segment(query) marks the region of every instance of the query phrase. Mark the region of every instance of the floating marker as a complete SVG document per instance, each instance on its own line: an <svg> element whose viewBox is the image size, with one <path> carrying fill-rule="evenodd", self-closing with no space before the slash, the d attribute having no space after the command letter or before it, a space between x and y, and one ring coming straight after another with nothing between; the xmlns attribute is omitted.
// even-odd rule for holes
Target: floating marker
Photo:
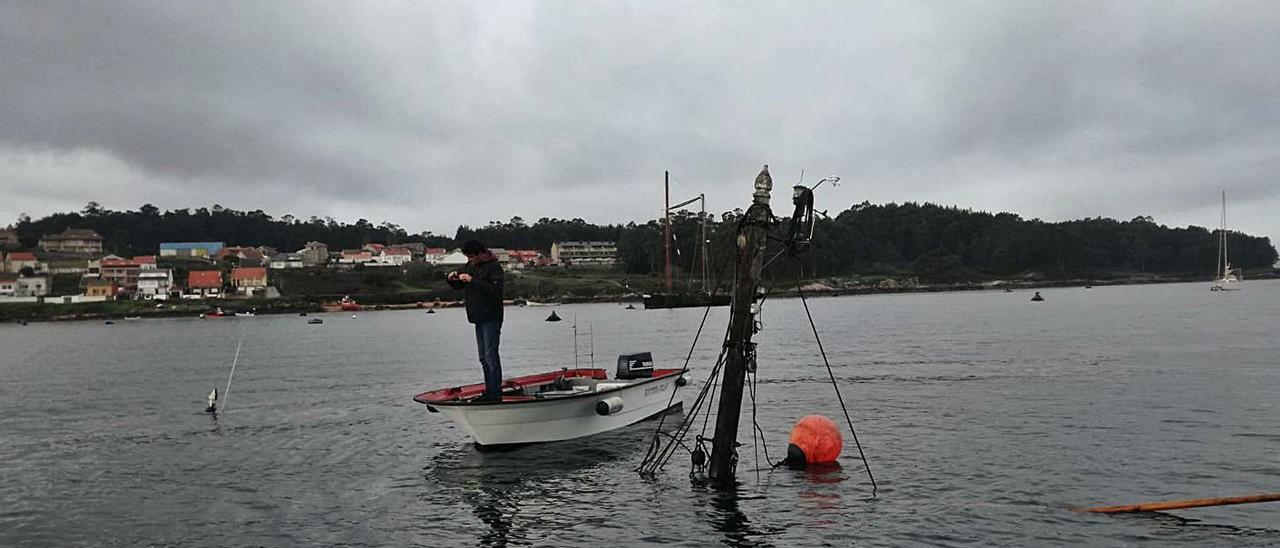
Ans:
<svg viewBox="0 0 1280 548"><path fill-rule="evenodd" d="M1033 297L1032 296L1031 301L1040 302L1038 301L1043 301L1045 300L1038 291L1037 291Z"/></svg>
<svg viewBox="0 0 1280 548"><path fill-rule="evenodd" d="M206 413L215 413L217 409L218 392L215 387L208 396L208 402L206 410Z"/></svg>
<svg viewBox="0 0 1280 548"><path fill-rule="evenodd" d="M819 415L811 415L803 418L794 426L789 438L788 453L785 463L792 468L803 468L811 464L827 464L834 463L842 450L843 442L838 426L829 418Z"/></svg>
<svg viewBox="0 0 1280 548"><path fill-rule="evenodd" d="M558 322L563 320L557 315L555 311L552 311L550 315L547 317L545 321L552 322Z"/></svg>

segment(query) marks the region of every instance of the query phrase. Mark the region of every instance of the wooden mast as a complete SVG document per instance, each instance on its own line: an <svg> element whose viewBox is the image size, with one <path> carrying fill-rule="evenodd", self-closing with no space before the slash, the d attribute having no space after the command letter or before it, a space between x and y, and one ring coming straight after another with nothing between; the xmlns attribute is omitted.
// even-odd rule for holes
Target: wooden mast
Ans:
<svg viewBox="0 0 1280 548"><path fill-rule="evenodd" d="M709 477L719 488L733 488L737 457L736 445L745 377L748 370L754 370L755 345L751 340L755 330L753 307L762 263L762 254L768 230L773 218L769 205L772 183L767 164L756 178L753 203L745 213L736 237L737 255L736 277L732 299L728 341L718 410L710 460Z"/></svg>
<svg viewBox="0 0 1280 548"><path fill-rule="evenodd" d="M670 210L669 171L664 171L664 238L665 260L664 268L665 276L665 289L669 294L672 290L671 239L672 238L671 229Z"/></svg>

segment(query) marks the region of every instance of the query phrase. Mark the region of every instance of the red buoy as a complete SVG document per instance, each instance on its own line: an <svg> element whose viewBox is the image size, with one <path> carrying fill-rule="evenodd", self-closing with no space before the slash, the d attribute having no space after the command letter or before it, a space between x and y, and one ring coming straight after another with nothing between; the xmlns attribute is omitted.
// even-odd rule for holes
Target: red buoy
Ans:
<svg viewBox="0 0 1280 548"><path fill-rule="evenodd" d="M842 435L836 423L826 417L819 415L809 415L797 422L790 435L787 462L793 466L801 466L812 464L832 463L836 461L843 447Z"/></svg>

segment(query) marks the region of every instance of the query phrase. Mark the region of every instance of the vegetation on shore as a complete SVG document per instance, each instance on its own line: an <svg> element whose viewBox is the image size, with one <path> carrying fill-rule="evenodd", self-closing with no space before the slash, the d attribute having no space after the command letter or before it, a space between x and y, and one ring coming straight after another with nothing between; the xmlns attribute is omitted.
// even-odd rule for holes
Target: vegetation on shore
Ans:
<svg viewBox="0 0 1280 548"><path fill-rule="evenodd" d="M1184 276L1213 274L1217 250L1216 232L1199 226L1168 227L1142 215L1127 221L1099 218L1057 222L1024 219L1013 213L990 213L952 207L912 203L877 205L863 202L817 222L811 251L799 260L807 277L866 275L907 275L929 282L956 283L1031 275L1052 279L1095 278L1115 272ZM387 243L420 242L439 247L455 247L465 239L478 238L494 248L549 250L552 242L570 240L616 240L621 272L634 276L653 276L663 272L662 227L660 222L596 225L581 220L541 219L530 224L518 217L505 222L493 221L482 227L460 226L452 237L424 233L412 234L392 223L375 224L363 219L351 224L313 217L305 219L287 215L277 219L260 211L243 212L219 207L162 211L148 204L135 211L111 211L91 202L80 212L54 214L35 221L23 216L15 226L22 244L30 248L42 234L57 233L68 227L90 228L105 236L107 250L121 255L154 254L161 241L223 241L232 245L264 245L292 251L315 239L335 249L356 247L371 242ZM732 269L734 233L740 211L730 211L715 217L682 212L674 216L675 266L683 282L697 269L699 226L706 221L709 235L712 277L726 281ZM1230 231L1227 242L1233 263L1247 272L1269 271L1278 254L1269 239Z"/></svg>

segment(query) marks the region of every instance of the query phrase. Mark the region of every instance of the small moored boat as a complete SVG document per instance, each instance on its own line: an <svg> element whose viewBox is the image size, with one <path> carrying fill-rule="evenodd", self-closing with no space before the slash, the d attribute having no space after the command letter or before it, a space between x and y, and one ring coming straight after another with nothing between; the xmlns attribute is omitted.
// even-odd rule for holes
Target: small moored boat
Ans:
<svg viewBox="0 0 1280 548"><path fill-rule="evenodd" d="M654 369L651 355L647 352L620 356L615 379L608 379L605 369L569 369L508 379L503 384L503 394L500 401L483 400L483 383L434 390L418 394L413 400L427 405L429 411L442 413L460 425L478 446L495 446L560 441L588 436L623 427L682 406L680 400L671 398L678 383L684 383L680 369Z"/></svg>

